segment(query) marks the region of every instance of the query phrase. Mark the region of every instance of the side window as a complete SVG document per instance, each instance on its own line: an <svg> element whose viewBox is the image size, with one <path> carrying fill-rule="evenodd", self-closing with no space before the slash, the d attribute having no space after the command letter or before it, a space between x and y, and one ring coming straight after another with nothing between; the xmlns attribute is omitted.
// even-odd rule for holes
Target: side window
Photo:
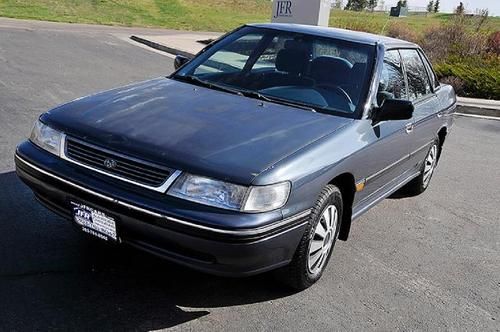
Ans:
<svg viewBox="0 0 500 332"><path fill-rule="evenodd" d="M377 95L377 101L380 106L385 99L408 99L402 67L400 55L397 50L390 50L385 52L382 72Z"/></svg>
<svg viewBox="0 0 500 332"><path fill-rule="evenodd" d="M406 72L408 81L409 99L414 100L418 99L432 92L431 87L427 73L426 69L416 49L404 49L400 50Z"/></svg>
<svg viewBox="0 0 500 332"><path fill-rule="evenodd" d="M223 73L233 73L240 72L244 67L253 50L254 50L257 44L262 39L262 34L249 34L241 37L232 43L224 47L215 53L202 65L195 70L194 74Z"/></svg>
<svg viewBox="0 0 500 332"><path fill-rule="evenodd" d="M439 82L437 77L434 71L433 70L431 65L421 50L419 50L419 54L421 58L424 63L428 73L429 78L433 87L436 88L439 86Z"/></svg>

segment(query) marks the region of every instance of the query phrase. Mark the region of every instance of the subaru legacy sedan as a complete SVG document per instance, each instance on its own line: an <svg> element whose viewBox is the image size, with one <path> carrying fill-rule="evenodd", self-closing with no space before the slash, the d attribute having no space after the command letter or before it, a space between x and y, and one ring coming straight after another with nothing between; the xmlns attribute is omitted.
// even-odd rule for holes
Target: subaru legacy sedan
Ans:
<svg viewBox="0 0 500 332"><path fill-rule="evenodd" d="M228 276L246 276L273 270L288 284L297 289L308 288L320 278L330 258L337 239L347 240L353 220L395 192L416 195L425 191L430 182L452 123L456 100L452 87L439 83L428 59L416 44L376 35L337 29L285 24L254 24L243 26L209 45L191 60L180 56L175 59L176 71L169 76L129 85L75 100L44 113L35 124L29 139L18 146L15 157L17 174L33 191L38 201L49 209L70 220L81 231L111 243L123 243L205 272Z"/></svg>

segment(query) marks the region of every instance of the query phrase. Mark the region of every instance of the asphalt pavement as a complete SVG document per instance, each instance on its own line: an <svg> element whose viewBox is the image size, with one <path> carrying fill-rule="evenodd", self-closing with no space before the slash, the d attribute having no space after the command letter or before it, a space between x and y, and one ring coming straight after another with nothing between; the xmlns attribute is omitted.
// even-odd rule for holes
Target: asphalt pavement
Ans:
<svg viewBox="0 0 500 332"><path fill-rule="evenodd" d="M158 330L167 328L205 330L457 330L500 331L500 218L498 212L500 197L500 121L459 117L445 144L443 155L428 191L418 197L386 200L353 223L349 242L338 242L322 281L306 291L294 293L283 287L268 274L242 279L219 278L192 271L131 249L110 247L77 232L70 223L54 215L38 205L29 189L16 177L13 166L15 145L27 136L36 117L51 107L78 97L131 82L166 75L173 70L172 59L132 44L121 37L134 33L153 34L158 30L151 31L78 25L35 23L0 19L0 331L63 330Z"/></svg>

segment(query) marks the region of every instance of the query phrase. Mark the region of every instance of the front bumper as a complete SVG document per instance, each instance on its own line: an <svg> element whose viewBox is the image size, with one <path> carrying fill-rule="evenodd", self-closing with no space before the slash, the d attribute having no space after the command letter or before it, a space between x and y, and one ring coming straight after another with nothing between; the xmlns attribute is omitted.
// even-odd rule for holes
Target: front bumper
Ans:
<svg viewBox="0 0 500 332"><path fill-rule="evenodd" d="M19 146L16 155L16 171L19 177L33 190L38 201L51 210L71 221L70 199L76 199L116 217L119 241L186 266L214 274L230 276L245 276L259 273L286 265L290 262L306 227L310 211L304 211L286 219L277 217L275 213L267 214L247 214L222 211L209 210L194 214L192 204L180 202L176 204L161 202L156 196L141 195L104 181L90 172L74 166L40 149L28 141ZM231 219L234 225L246 225L238 228L226 226ZM213 220L224 220L220 225L215 225ZM201 219L205 215L210 218ZM252 223L257 226L249 227Z"/></svg>

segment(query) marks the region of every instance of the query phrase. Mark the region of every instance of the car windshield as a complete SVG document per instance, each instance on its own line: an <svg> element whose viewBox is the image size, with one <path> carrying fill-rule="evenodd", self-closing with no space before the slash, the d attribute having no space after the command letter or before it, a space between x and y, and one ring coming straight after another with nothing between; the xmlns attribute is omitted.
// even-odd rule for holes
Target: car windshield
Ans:
<svg viewBox="0 0 500 332"><path fill-rule="evenodd" d="M212 88L270 101L291 104L304 108L349 117L357 117L361 110L368 89L375 50L374 46L342 40L295 32L256 27L246 26L227 36L213 45L178 71L173 78Z"/></svg>

